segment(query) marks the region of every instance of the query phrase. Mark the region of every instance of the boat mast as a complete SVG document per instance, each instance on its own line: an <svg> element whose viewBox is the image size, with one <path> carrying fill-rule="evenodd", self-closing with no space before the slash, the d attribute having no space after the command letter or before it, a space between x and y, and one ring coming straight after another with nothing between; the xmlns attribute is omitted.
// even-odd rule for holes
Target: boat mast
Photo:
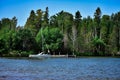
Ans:
<svg viewBox="0 0 120 80"><path fill-rule="evenodd" d="M43 35L43 30L42 32L43 28L44 27L41 27L41 31L42 43L42 51L45 52L44 46L45 45L48 51L47 51L49 55L50 51L47 44L46 43L46 42ZM46 44L44 44L44 43L45 43Z"/></svg>
<svg viewBox="0 0 120 80"><path fill-rule="evenodd" d="M44 53L44 47L43 44L44 46L43 39L43 33L42 32L43 28L41 26L41 32L42 44L42 50Z"/></svg>

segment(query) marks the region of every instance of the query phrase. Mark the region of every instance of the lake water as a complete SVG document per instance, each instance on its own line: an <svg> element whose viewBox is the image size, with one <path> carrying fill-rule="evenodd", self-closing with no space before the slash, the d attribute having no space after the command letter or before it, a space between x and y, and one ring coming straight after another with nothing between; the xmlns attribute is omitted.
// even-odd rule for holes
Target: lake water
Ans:
<svg viewBox="0 0 120 80"><path fill-rule="evenodd" d="M115 58L97 57L83 57L81 58L51 58L42 60L38 59L20 58L0 58L0 80L120 80L120 58Z"/></svg>

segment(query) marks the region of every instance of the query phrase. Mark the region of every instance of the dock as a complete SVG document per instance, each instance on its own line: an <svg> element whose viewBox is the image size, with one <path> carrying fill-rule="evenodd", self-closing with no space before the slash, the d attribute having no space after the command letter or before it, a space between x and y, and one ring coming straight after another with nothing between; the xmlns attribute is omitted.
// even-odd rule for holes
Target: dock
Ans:
<svg viewBox="0 0 120 80"><path fill-rule="evenodd" d="M77 56L75 55L51 55L51 57L56 58L61 58L64 57L62 58L71 57L75 58Z"/></svg>
<svg viewBox="0 0 120 80"><path fill-rule="evenodd" d="M51 55L51 57L56 58L68 57L68 55Z"/></svg>

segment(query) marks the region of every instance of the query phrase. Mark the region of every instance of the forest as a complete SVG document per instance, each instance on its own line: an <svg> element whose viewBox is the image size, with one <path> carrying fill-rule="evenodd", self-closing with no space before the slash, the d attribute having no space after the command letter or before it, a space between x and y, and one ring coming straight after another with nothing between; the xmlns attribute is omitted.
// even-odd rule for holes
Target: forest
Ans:
<svg viewBox="0 0 120 80"><path fill-rule="evenodd" d="M30 14L24 26L17 26L17 19L15 16L11 19L7 18L2 18L0 21L0 56L27 56L30 54L37 54L42 51L46 52L47 53L49 49L51 55L52 54L66 54L70 55L73 54L79 56L119 56L120 54L120 12L113 13L110 15L102 14L100 7L97 7L94 13L93 14L94 17L89 16L87 17L82 17L80 11L76 11L74 15L70 13L65 11L61 11L55 14L56 15L49 16L49 9L47 6L45 10L43 10L39 9L35 11L33 10L30 11Z"/></svg>

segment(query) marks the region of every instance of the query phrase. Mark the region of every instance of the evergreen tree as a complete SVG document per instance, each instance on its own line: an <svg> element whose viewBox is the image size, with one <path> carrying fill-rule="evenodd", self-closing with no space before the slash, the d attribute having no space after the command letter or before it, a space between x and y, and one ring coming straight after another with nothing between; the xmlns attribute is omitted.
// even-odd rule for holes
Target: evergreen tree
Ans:
<svg viewBox="0 0 120 80"><path fill-rule="evenodd" d="M96 24L96 33L98 38L100 38L100 33L101 25L100 27L101 17L101 9L98 7L96 10L95 14L94 12L94 18L95 16L94 20Z"/></svg>
<svg viewBox="0 0 120 80"><path fill-rule="evenodd" d="M39 8L36 12L36 17L35 21L36 19L35 24L37 32L36 35L39 31L39 30L42 26L43 13L44 12L40 9Z"/></svg>
<svg viewBox="0 0 120 80"><path fill-rule="evenodd" d="M27 21L25 25L25 28L31 30L33 32L34 36L37 34L37 31L35 23L36 19L36 15L34 11L35 10L31 10L29 18L28 17Z"/></svg>
<svg viewBox="0 0 120 80"><path fill-rule="evenodd" d="M43 20L44 18L43 25L45 27L49 25L49 11L47 6L46 9L46 10L44 14L44 17Z"/></svg>
<svg viewBox="0 0 120 80"><path fill-rule="evenodd" d="M81 17L82 17L79 11L78 10L75 14L75 18L74 23L72 27L73 39L72 38L73 44L73 50L74 48L77 53L78 49L78 45L79 47L78 41L78 37L81 37L77 35L80 34L79 31L80 27L79 29L80 25Z"/></svg>
<svg viewBox="0 0 120 80"><path fill-rule="evenodd" d="M17 18L14 16L11 21L11 29L15 31L17 24Z"/></svg>
<svg viewBox="0 0 120 80"><path fill-rule="evenodd" d="M116 31L117 35L116 33L116 37L117 41L116 39L117 45L116 43L117 49L117 51L120 51L120 12L119 12L115 14L114 19L114 23L116 27Z"/></svg>

